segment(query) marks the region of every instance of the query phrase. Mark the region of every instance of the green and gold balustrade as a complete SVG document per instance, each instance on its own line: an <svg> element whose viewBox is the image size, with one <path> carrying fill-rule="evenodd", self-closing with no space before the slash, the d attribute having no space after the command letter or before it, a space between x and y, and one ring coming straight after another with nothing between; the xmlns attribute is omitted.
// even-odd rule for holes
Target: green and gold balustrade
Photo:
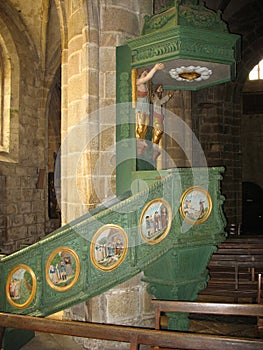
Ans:
<svg viewBox="0 0 263 350"><path fill-rule="evenodd" d="M220 182L222 178L223 168L178 168L159 172L147 172L148 179L142 187L140 181L133 195L127 193L121 197L117 197L70 223L58 229L37 243L2 258L0 262L1 284L0 308L2 312L34 315L43 317L85 301L110 289L131 278L137 274L143 272L143 280L148 283L148 292L158 299L195 300L200 290L204 289L209 278L207 267L210 258L219 243L225 239L225 220L222 209L224 198L220 192ZM187 328L187 319L183 319L180 326L171 316L170 328Z"/></svg>

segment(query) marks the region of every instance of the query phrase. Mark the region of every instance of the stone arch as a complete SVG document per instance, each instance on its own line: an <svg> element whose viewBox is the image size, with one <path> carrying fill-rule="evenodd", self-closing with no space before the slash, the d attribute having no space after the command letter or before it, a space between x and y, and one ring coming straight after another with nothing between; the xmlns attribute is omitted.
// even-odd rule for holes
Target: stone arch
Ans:
<svg viewBox="0 0 263 350"><path fill-rule="evenodd" d="M19 88L20 68L19 57L11 33L0 17L1 32L0 35L0 46L1 60L0 64L1 76L0 75L1 83L1 129L0 152L0 160L12 162L16 162L18 159L18 139L19 135L18 130L18 120L19 98Z"/></svg>
<svg viewBox="0 0 263 350"><path fill-rule="evenodd" d="M238 103L240 100L240 95L241 91L250 71L259 61L263 52L262 21L262 16L263 4L257 0L255 0L243 4L242 6L231 6L226 19L229 25L229 28L232 33L239 33L242 39L241 48L241 54L240 61L237 65L237 76L234 83L233 99L234 103ZM251 14L248 17L247 14Z"/></svg>
<svg viewBox="0 0 263 350"><path fill-rule="evenodd" d="M18 56L24 56L23 51L25 47L28 48L27 53L28 60L35 63L39 61L39 56L35 45L26 26L23 21L19 13L20 12L10 5L8 1L0 2L0 16L3 21L8 29L12 38L13 42L16 42L16 49L18 53ZM36 78L39 78L39 75L34 64L31 69L34 69L34 74L36 74Z"/></svg>
<svg viewBox="0 0 263 350"><path fill-rule="evenodd" d="M1 53L2 85L2 109L1 122L4 129L4 140L1 140L0 157L0 161L5 161L15 163L19 161L18 156L19 141L20 97L20 92L21 75L26 65L30 64L34 73L35 80L39 78L39 74L37 70L37 64L39 60L36 48L27 31L18 11L10 6L9 1L0 2L0 25L1 29L0 38ZM29 48L26 56L23 51L25 47ZM26 58L26 62L22 61Z"/></svg>
<svg viewBox="0 0 263 350"><path fill-rule="evenodd" d="M244 204L242 201L242 183L244 180L244 170L246 166L244 162L244 147L246 147L244 141L244 124L242 102L242 93L250 71L259 61L263 54L262 18L262 12L263 6L262 2L256 1L252 1L242 6L232 6L232 12L227 19L231 32L238 33L242 35L241 58L237 65L237 77L229 86L228 92L232 99L233 117L234 126L235 130L240 132L234 134L238 140L236 147L235 159L233 157L233 161L236 165L236 169L233 173L233 178L235 178L236 194L235 201L236 213L236 221L231 222L241 223L244 219ZM247 135L249 133L250 123L245 123L246 133ZM228 98L227 93L225 98Z"/></svg>
<svg viewBox="0 0 263 350"><path fill-rule="evenodd" d="M68 46L68 32L67 19L66 12L65 3L58 0L54 0L56 5L59 18L60 29L61 37L62 49L66 49Z"/></svg>
<svg viewBox="0 0 263 350"><path fill-rule="evenodd" d="M240 96L241 92L251 70L257 64L258 64L261 59L263 55L263 37L258 37L260 38L254 38L256 39L251 42L250 42L248 50L249 50L249 54L244 56L241 61L238 68L236 83L235 85L234 100L236 103L240 100Z"/></svg>
<svg viewBox="0 0 263 350"><path fill-rule="evenodd" d="M52 228L55 229L61 226L61 221L60 200L61 196L60 193L61 187L60 172L55 172L55 165L59 151L61 143L61 70L59 65L55 74L53 78L52 83L48 91L47 105L46 109L48 136L48 154L47 158L48 184L48 216L51 221L52 219Z"/></svg>
<svg viewBox="0 0 263 350"><path fill-rule="evenodd" d="M33 22L38 25L41 17L36 17L27 23L23 11L22 13L17 4L8 1L0 2L0 28L2 56L5 52L7 58L6 67L10 66L10 105L9 148L8 152L0 152L2 183L0 204L5 208L4 216L5 220L1 230L3 246L8 252L19 249L21 240L25 239L28 243L33 243L41 232L45 232L46 217L45 213L46 195L40 196L38 191L34 191L38 183L40 174L39 169L45 168L46 155L43 151L45 139L43 104L43 78L42 53L38 46L40 37L37 30L34 31ZM24 213L23 209L26 202L31 203L38 201L38 215ZM14 192L19 192L20 196L18 200L14 200ZM45 192L44 184L38 189ZM18 230L20 234L19 240L17 237ZM5 203L13 203L12 207ZM42 220L38 220L41 215ZM27 191L30 187L31 191ZM27 233L29 238L26 238Z"/></svg>

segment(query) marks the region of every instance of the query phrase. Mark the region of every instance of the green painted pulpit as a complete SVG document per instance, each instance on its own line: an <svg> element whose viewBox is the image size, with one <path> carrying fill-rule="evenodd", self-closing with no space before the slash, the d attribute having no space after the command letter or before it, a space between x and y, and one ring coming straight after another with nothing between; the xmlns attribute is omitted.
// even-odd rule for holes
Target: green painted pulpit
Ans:
<svg viewBox="0 0 263 350"><path fill-rule="evenodd" d="M164 12L147 17L141 37L128 40L126 45L117 48L116 89L116 162L117 193L116 197L55 231L36 243L0 260L0 311L43 317L67 308L96 296L143 272L143 279L148 285L148 292L155 298L173 300L195 300L199 292L205 288L209 277L207 266L212 255L226 236L224 229L226 225L223 209L224 198L221 193L222 167L207 167L205 163L187 168L157 169L155 160L151 160L151 124L146 139L149 147L145 155L138 157L136 130L136 71L144 66L150 69L156 62L164 62L167 69L157 72L154 76L157 84L161 83L165 89L190 89L194 90L230 80L234 73L238 37L229 34L218 13L213 13L195 1L176 1ZM169 315L169 329L188 329L188 315ZM198 146L198 140L192 135L192 155L200 156L201 150Z"/></svg>
<svg viewBox="0 0 263 350"><path fill-rule="evenodd" d="M159 141L154 140L153 133L157 134L160 131L166 133L165 126L160 128L163 117L162 113L155 114L154 89L161 85L164 91L183 90L194 91L230 81L236 77L236 63L240 58L240 36L229 32L227 25L222 19L220 11L215 12L207 8L203 1L189 0L176 0L167 2L165 7L158 13L145 17L141 35L127 40L126 44L116 48L116 71L117 133L116 155L117 163L116 173L117 181L117 194L119 195L131 189L133 182L132 173L136 171L156 170L158 167L153 155ZM139 82L145 69L151 71L159 61L163 63L164 67L154 72L148 82L144 81L145 90ZM178 127L178 123L173 125L174 130ZM142 95L146 90L149 96ZM140 104L144 97L144 105ZM143 145L146 149L141 151ZM204 166L199 162L198 166ZM193 151L195 146L193 141Z"/></svg>

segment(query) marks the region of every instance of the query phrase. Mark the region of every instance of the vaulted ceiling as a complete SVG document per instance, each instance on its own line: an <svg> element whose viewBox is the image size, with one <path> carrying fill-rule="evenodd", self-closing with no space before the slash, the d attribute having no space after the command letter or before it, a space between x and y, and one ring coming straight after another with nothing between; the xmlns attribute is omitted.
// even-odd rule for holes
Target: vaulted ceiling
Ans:
<svg viewBox="0 0 263 350"><path fill-rule="evenodd" d="M25 33L35 47L35 50L41 58L46 57L45 65L50 65L54 60L54 52L60 47L61 35L59 27L57 24L58 20L55 9L56 0L43 0L36 2L33 0L23 1L25 0L6 0L0 2L0 16L7 14L16 27L19 20L21 31ZM216 11L222 11L222 18L227 23L231 33L240 34L242 38L242 56L246 62L247 70L251 69L259 60L263 54L263 0L206 0L205 5L209 8ZM50 45L45 46L45 39ZM108 3L113 1L109 0ZM50 20L53 18L55 21Z"/></svg>
<svg viewBox="0 0 263 350"><path fill-rule="evenodd" d="M263 0L206 0L205 3L207 7L211 9L216 11L218 10L222 11L222 16L223 20L227 22L229 26L230 31L239 34L255 34L255 29L257 32L258 36L263 35L262 17L263 15ZM260 25L256 30L256 25L260 23Z"/></svg>

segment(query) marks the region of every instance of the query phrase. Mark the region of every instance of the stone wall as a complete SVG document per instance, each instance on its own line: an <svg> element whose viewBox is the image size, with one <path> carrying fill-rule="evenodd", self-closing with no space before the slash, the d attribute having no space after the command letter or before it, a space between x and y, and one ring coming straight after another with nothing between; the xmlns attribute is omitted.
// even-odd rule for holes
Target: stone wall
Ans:
<svg viewBox="0 0 263 350"><path fill-rule="evenodd" d="M64 319L71 319L81 321L126 325L146 327L153 327L154 323L154 315L153 308L151 304L151 297L146 290L147 284L142 282L141 283L142 274L140 274L130 280L108 291L101 296L94 298L88 303L83 303L64 311ZM105 341L80 338L74 338L77 343L82 345L84 349L91 349L98 350L103 349L107 350L120 349L129 349L130 345L129 344Z"/></svg>
<svg viewBox="0 0 263 350"><path fill-rule="evenodd" d="M201 90L192 94L192 105L193 129L204 150L208 166L222 166L226 169L223 176L224 180L222 183L222 193L225 197L224 209L229 224L234 223L241 223L242 174L241 169L242 166L240 144L241 119L240 104L233 105L233 93L231 89L231 83L219 85L215 87Z"/></svg>
<svg viewBox="0 0 263 350"><path fill-rule="evenodd" d="M241 126L242 152L242 178L243 182L250 182L259 185L263 190L263 180L261 172L263 159L262 160L263 138L263 126L262 122L263 114L262 102L263 92L263 80L253 80L251 81L247 81L243 89L243 110Z"/></svg>
<svg viewBox="0 0 263 350"><path fill-rule="evenodd" d="M242 147L243 173L243 181L250 182L257 184L263 189L263 181L262 176L258 170L263 168L263 161L262 157L263 149L263 126L262 122L263 114L251 114L249 115L243 115L242 120Z"/></svg>
<svg viewBox="0 0 263 350"><path fill-rule="evenodd" d="M45 234L46 206L46 192L44 187L37 187L39 176L39 169L45 168L45 130L42 126L44 118L42 107L43 83L41 72L41 62L39 58L36 38L28 35L30 24L22 19L19 12L6 3L2 3L0 9L1 35L1 59L3 64L1 69L6 73L1 77L4 78L2 95L5 95L3 108L5 112L1 117L4 124L9 120L8 129L4 130L5 141L8 146L1 150L1 176L5 178L4 186L2 190L3 194L0 199L1 204L6 206L4 215L5 219L0 221L5 225L1 229L2 252L8 253L18 249L25 244L31 244Z"/></svg>
<svg viewBox="0 0 263 350"><path fill-rule="evenodd" d="M62 41L68 40L68 44L63 48L62 61L62 138L66 151L66 157L62 157L62 175L63 179L62 204L62 214L65 222L69 222L92 208L115 193L115 166L114 162L115 152L115 93L116 87L115 83L116 59L115 50L116 46L123 44L127 38L140 33L142 20L145 11L151 9L149 1L141 3L133 2L128 4L124 1L100 2L95 1L86 3L87 9L73 5L67 8L67 13L70 30ZM112 106L109 113L104 110ZM79 126L82 122L85 130Z"/></svg>

